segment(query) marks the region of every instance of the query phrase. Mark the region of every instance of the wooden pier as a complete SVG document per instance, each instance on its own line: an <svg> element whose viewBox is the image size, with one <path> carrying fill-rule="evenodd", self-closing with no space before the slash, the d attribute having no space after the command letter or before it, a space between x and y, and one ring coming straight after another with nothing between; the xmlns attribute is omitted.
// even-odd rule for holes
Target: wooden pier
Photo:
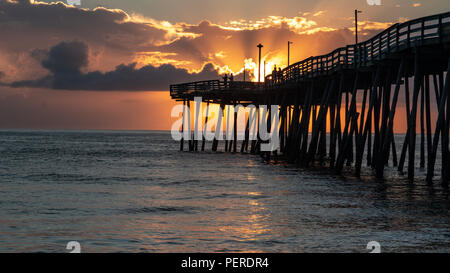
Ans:
<svg viewBox="0 0 450 273"><path fill-rule="evenodd" d="M223 108L228 105L255 105L258 110L261 105L278 105L280 148L273 152L260 152L261 140L248 141L248 119L244 138L240 152L260 153L269 159L275 154L290 162L306 167L320 163L340 173L345 166L352 166L355 175L359 176L364 162L373 169L376 176L381 178L387 164L396 167L401 174L405 173L412 182L417 168L426 168L426 182L433 183L436 160L440 158L442 166L439 176L443 184L448 184L450 179L449 125L450 121L450 68L450 12L425 17L394 25L367 41L337 49L326 55L311 57L291 65L280 72L266 77L264 83L248 82L225 82L216 80L170 85L171 97L188 105L199 95L207 105L218 104ZM407 131L402 143L396 143L394 136L394 115L405 115ZM227 142L224 151L237 152L237 137ZM402 97L400 92L404 92L404 112L396 111ZM197 141L189 140L189 150L198 151ZM271 120L258 114L258 120L266 120L269 128ZM218 139L213 139L212 150L217 151ZM236 118L234 118L234 136L236 136ZM206 149L204 138L200 150ZM420 154L420 160L416 163L416 152ZM416 151L416 142L420 144L420 150ZM438 118L432 125L432 116ZM180 147L183 151L184 139Z"/></svg>

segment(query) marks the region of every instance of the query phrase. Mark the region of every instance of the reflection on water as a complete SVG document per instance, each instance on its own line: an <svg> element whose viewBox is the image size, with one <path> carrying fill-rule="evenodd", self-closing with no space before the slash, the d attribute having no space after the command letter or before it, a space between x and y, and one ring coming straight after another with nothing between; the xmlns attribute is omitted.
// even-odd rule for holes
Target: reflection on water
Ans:
<svg viewBox="0 0 450 273"><path fill-rule="evenodd" d="M411 184L391 168L387 170L387 179L383 181L374 180L369 169L364 170L361 180L348 175L340 176L317 170L306 171L289 165L263 163L258 156L207 152L201 153L178 152L178 143L171 141L169 133L162 132L0 132L0 252L36 251L65 252L65 243L75 240L81 243L83 251L97 252L365 252L368 241L379 241L383 252L450 252L450 213L449 190L436 183L432 188L421 181Z"/></svg>

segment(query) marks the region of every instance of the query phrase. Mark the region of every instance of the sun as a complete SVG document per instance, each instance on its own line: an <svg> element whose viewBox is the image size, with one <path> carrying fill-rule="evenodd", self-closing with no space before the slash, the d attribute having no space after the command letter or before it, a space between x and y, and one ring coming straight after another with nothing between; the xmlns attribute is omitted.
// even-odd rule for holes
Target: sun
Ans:
<svg viewBox="0 0 450 273"><path fill-rule="evenodd" d="M261 81L263 82L266 76L270 74L271 74L275 67L279 68L280 67L282 69L286 67L286 65L283 65L283 57L278 55L272 56L267 55L263 57L262 56L261 65L261 72L260 70ZM253 76L251 80L255 82L259 81L258 80L259 67L257 63L251 58L250 59L246 59L245 62L246 69L251 71Z"/></svg>

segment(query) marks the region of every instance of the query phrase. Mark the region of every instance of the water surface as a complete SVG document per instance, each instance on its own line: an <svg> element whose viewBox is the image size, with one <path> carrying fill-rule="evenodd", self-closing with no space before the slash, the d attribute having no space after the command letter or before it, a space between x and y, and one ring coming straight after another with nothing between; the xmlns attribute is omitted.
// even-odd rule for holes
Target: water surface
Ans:
<svg viewBox="0 0 450 273"><path fill-rule="evenodd" d="M441 187L437 180L433 188L421 181L411 184L391 169L385 182L372 179L370 168L365 170L361 180L350 175L338 176L313 170L306 171L290 165L264 163L259 156L208 152L199 153L179 152L179 144L171 140L169 132L0 131L0 252L64 252L68 241L79 241L84 252L366 252L367 242L375 240L381 244L383 252L450 252L450 213L449 190Z"/></svg>

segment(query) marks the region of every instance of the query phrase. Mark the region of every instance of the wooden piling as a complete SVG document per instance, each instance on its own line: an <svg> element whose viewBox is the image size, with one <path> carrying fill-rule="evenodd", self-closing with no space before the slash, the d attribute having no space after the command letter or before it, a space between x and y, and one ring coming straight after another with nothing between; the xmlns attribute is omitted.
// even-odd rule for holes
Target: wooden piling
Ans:
<svg viewBox="0 0 450 273"><path fill-rule="evenodd" d="M440 93L440 101L438 111L438 118L436 122L436 126L433 141L432 153L431 154L429 168L427 171L427 175L426 179L428 183L431 183L434 175L434 168L438 146L439 138L441 132L444 128L445 119L444 114L446 99L450 92L450 73L447 73L446 76L444 87ZM450 71L450 60L449 58L448 63L447 71ZM446 166L444 163L443 167ZM442 162L445 163L447 162Z"/></svg>
<svg viewBox="0 0 450 273"><path fill-rule="evenodd" d="M183 100L183 106L182 121L181 134L180 147L180 151L183 151L184 149L184 136L185 122L186 106L186 102L187 101Z"/></svg>
<svg viewBox="0 0 450 273"><path fill-rule="evenodd" d="M415 166L415 159L416 137L416 127L417 105L421 78L419 64L419 50L420 49L416 48L414 63L414 87L413 100L410 118L409 131L409 150L408 157L409 155L408 164L408 178L411 182L414 180Z"/></svg>
<svg viewBox="0 0 450 273"><path fill-rule="evenodd" d="M385 160L384 155L386 154L393 142L393 128L396 109L397 102L401 84L402 77L404 73L405 60L403 58L399 66L394 93L392 100L392 104L390 108L390 111L387 118L388 120L383 143L382 144L382 148L379 154L376 166L376 174L378 178L383 178L383 173ZM396 154L395 157L396 159Z"/></svg>

